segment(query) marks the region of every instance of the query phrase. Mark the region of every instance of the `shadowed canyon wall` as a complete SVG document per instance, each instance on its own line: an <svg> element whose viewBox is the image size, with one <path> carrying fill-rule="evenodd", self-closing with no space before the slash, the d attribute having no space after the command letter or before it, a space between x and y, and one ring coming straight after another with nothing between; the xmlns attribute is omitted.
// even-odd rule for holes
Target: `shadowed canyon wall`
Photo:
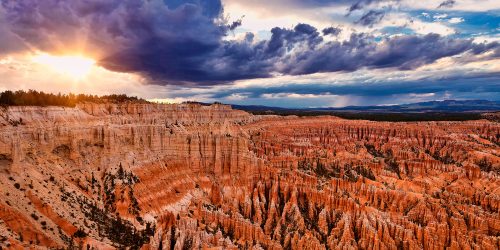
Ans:
<svg viewBox="0 0 500 250"><path fill-rule="evenodd" d="M74 108L52 107L12 107L0 109L0 247L22 249L31 245L43 248L158 249L347 249L500 249L500 124L489 121L394 123L346 120L333 117L296 117L256 116L221 105L204 106L196 104L163 105L157 104L82 104Z"/></svg>

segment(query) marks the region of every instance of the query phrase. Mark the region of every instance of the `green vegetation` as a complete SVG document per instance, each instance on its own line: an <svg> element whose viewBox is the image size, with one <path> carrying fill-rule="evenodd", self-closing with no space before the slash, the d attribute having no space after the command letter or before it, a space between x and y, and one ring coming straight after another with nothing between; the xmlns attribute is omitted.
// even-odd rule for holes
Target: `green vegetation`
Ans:
<svg viewBox="0 0 500 250"><path fill-rule="evenodd" d="M83 238L87 237L87 233L85 233L82 229L78 229L73 235L74 238Z"/></svg>
<svg viewBox="0 0 500 250"><path fill-rule="evenodd" d="M58 94L46 93L33 90L24 91L20 90L18 91L5 91L0 93L0 106L58 106L73 107L77 104L86 102L99 103L123 103L127 102L142 103L147 103L146 100L136 97L131 97L124 94L116 95L117 94L103 96L79 94Z"/></svg>
<svg viewBox="0 0 500 250"><path fill-rule="evenodd" d="M496 173L500 174L500 169L494 167L492 163L485 157L484 157L480 160L476 161L476 165L482 170L480 171L489 172L496 172Z"/></svg>
<svg viewBox="0 0 500 250"><path fill-rule="evenodd" d="M34 220L38 220L40 218L34 213L32 213L31 216Z"/></svg>
<svg viewBox="0 0 500 250"><path fill-rule="evenodd" d="M392 157L390 158L386 158L386 170L388 170L397 174L398 178L401 179L401 174L398 162L393 158Z"/></svg>
<svg viewBox="0 0 500 250"><path fill-rule="evenodd" d="M345 164L342 166L338 164L330 164L322 163L319 159L304 159L298 162L298 169L303 171L306 173L313 173L317 176L327 179L336 178L341 178L346 179L352 182L357 182L361 175L362 176L371 180L375 180L375 176L370 169L360 165L354 166L354 167L350 164ZM316 161L315 166L312 162Z"/></svg>
<svg viewBox="0 0 500 250"><path fill-rule="evenodd" d="M94 229L97 229L97 234L100 239L107 238L116 249L140 249L145 244L149 242L151 236L155 235L155 225L150 222L144 221L145 226L144 229L139 229L135 227L133 223L126 219L124 219L114 210L110 210L101 206L95 201L90 199L86 196L82 196L76 195L76 193L67 191L63 186L58 186L62 194L61 195L67 203L76 205L78 207L72 207L84 213L85 219L91 221ZM63 241L67 244L67 249L82 249L80 248L72 248L75 238L83 238L88 236L88 232L85 232L83 227L79 229L72 235L66 235L59 227L59 235ZM122 181L127 180L130 175L125 171L123 171L124 177L128 177ZM76 216L70 212L71 217L75 217ZM88 228L89 227L88 223L84 222Z"/></svg>

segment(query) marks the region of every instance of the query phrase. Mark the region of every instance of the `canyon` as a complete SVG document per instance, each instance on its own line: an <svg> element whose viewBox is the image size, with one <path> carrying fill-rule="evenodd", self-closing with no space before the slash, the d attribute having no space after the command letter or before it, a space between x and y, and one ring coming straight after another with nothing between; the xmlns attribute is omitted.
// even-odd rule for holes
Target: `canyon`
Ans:
<svg viewBox="0 0 500 250"><path fill-rule="evenodd" d="M486 119L460 122L379 122L360 120L348 120L330 116L302 117L292 116L254 115L220 104L105 104L83 103L73 107L35 107L29 106L1 107L0 115L0 248L13 249L81 248L90 249L500 249L500 123Z"/></svg>

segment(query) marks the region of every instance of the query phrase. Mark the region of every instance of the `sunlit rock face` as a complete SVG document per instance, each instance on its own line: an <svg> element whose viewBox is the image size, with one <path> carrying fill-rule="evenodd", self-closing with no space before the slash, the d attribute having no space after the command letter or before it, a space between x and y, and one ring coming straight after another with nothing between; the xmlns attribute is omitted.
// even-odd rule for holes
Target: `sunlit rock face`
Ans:
<svg viewBox="0 0 500 250"><path fill-rule="evenodd" d="M198 249L202 248L235 249L444 249L500 249L500 124L488 121L396 123L344 120L333 117L292 117L256 116L221 105L85 104L74 108L50 107L11 107L0 110L0 247L5 248L22 248L32 246L47 248L87 247L98 249L128 248L135 249Z"/></svg>

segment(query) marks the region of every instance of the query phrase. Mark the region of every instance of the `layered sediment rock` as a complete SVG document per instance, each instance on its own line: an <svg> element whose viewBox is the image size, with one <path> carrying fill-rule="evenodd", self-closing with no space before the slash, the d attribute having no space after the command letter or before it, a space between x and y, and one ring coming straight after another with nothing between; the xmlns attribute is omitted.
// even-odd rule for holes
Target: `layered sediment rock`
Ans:
<svg viewBox="0 0 500 250"><path fill-rule="evenodd" d="M221 105L204 106L196 104L163 105L151 104L83 104L75 108L49 107L12 107L1 110L0 133L0 246L18 248L33 246L52 248L78 246L100 249L125 247L149 249L194 249L216 247L231 249L335 249L343 248L382 249L463 249L500 249L500 159L499 154L500 124L489 121L396 123L344 120L333 117L299 118L295 117L256 116Z"/></svg>

